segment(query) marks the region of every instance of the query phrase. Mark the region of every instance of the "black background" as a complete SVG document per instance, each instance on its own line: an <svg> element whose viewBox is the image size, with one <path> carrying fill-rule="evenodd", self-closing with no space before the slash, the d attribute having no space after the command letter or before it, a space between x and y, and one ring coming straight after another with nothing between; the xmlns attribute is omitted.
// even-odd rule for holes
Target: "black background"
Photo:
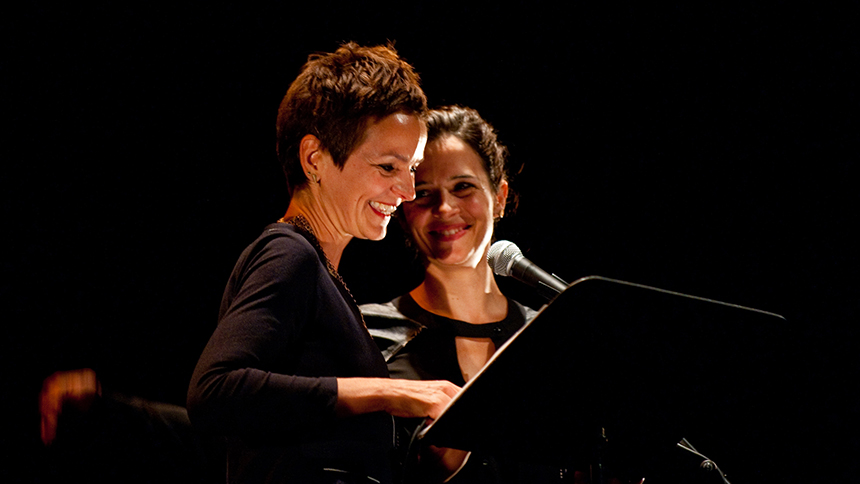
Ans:
<svg viewBox="0 0 860 484"><path fill-rule="evenodd" d="M781 313L808 343L808 363L796 389L799 401L810 406L808 421L786 423L819 429L826 437L810 447L810 463L799 467L797 478L810 483L836 472L853 473L852 459L835 450L851 435L855 404L858 289L856 250L858 105L856 16L841 7L783 5L754 1L736 5L692 3L546 6L539 2L475 5L470 3L349 6L320 2L302 6L274 3L239 6L182 2L164 8L127 1L120 6L36 6L7 10L2 18L0 77L3 102L2 162L3 294L5 401L11 404L3 456L11 464L36 465L38 450L37 393L43 379L54 371L88 366L97 369L105 385L149 398L182 404L190 372L214 324L223 285L238 255L265 225L282 215L287 202L274 154L274 120L280 99L309 53L334 50L342 40L371 44L394 40L401 55L418 69L431 105L458 103L477 108L497 129L523 170L513 182L522 199L518 213L502 221L496 236L515 241L531 260L568 281L595 274ZM359 302L388 300L414 282L395 227L384 242L350 244L341 271ZM542 301L512 280L502 288L534 307Z"/></svg>

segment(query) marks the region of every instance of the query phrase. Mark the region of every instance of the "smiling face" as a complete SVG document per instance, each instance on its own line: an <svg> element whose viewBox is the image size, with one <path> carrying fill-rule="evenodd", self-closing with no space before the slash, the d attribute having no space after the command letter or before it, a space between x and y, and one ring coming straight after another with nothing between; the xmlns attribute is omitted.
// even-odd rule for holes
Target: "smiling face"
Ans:
<svg viewBox="0 0 860 484"><path fill-rule="evenodd" d="M405 219L414 242L430 264L475 267L484 260L492 238L494 218L502 212L507 194L507 182L501 182L498 192L494 192L481 159L475 151L456 136L446 134L427 145L422 162L416 174L416 200L403 206Z"/></svg>
<svg viewBox="0 0 860 484"><path fill-rule="evenodd" d="M349 156L342 169L338 168L327 154L325 162L319 164L320 188L321 201L337 231L341 233L364 239L379 240L385 236L391 215L401 203L414 198L414 170L421 159L426 141L426 127L415 115L396 113L369 124L362 140Z"/></svg>

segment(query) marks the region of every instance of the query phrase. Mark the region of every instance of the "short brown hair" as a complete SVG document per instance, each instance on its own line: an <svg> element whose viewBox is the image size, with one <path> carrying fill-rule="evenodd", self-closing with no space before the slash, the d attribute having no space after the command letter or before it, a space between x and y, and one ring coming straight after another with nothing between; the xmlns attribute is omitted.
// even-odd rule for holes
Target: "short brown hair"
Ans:
<svg viewBox="0 0 860 484"><path fill-rule="evenodd" d="M399 112L417 115L423 119L427 109L427 98L420 86L419 76L410 65L399 57L391 44L385 46L365 47L351 42L344 44L333 53L321 53L310 55L297 78L293 81L280 105L276 127L277 153L286 177L288 190L292 194L295 188L306 182L299 159L299 143L307 133L316 136L331 155L337 167L342 168L348 157L361 140L369 122Z"/></svg>

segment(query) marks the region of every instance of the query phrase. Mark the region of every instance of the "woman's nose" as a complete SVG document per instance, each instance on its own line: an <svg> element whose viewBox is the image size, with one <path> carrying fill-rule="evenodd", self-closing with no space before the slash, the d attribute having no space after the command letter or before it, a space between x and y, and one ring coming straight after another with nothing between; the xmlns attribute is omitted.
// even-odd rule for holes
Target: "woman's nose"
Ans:
<svg viewBox="0 0 860 484"><path fill-rule="evenodd" d="M414 200L416 195L414 181L414 175L408 171L398 176L394 184L393 191L404 201L410 201Z"/></svg>
<svg viewBox="0 0 860 484"><path fill-rule="evenodd" d="M455 210L455 204L451 202L453 202L452 195L444 190L440 190L434 204L433 211L437 214L446 214L451 212Z"/></svg>

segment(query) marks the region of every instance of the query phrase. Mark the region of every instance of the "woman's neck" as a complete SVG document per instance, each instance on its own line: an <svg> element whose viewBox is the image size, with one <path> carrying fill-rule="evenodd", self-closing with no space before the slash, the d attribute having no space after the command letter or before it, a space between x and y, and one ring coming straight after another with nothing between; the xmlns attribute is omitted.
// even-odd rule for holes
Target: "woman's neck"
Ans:
<svg viewBox="0 0 860 484"><path fill-rule="evenodd" d="M489 267L484 264L476 268L468 267L441 267L430 265L426 271L424 281L409 294L423 308L435 314L475 324L495 322L504 319L507 313L507 300L498 287Z"/></svg>
<svg viewBox="0 0 860 484"><path fill-rule="evenodd" d="M302 190L298 190L292 198L283 219L299 216L304 217L310 225L319 244L331 264L337 269L346 245L351 241L353 236L335 231L325 212L313 198L305 195Z"/></svg>

